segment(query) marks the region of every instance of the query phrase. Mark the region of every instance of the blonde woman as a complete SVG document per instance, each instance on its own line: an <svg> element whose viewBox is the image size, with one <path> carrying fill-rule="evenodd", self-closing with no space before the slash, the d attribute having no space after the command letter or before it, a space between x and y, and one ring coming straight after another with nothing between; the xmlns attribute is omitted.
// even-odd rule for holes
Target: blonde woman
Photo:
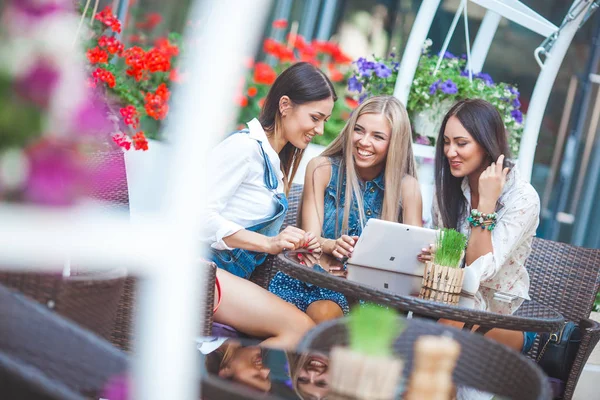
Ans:
<svg viewBox="0 0 600 400"><path fill-rule="evenodd" d="M353 247L367 220L373 217L418 226L422 226L422 202L412 147L410 122L404 106L394 96L375 96L365 101L356 109L340 134L320 156L310 161L307 167L301 210L299 217L302 229L315 235L324 252L342 259L352 256ZM306 284L279 272L271 282L269 290L283 299L297 306L317 323L339 317L348 311L348 303L342 294Z"/></svg>

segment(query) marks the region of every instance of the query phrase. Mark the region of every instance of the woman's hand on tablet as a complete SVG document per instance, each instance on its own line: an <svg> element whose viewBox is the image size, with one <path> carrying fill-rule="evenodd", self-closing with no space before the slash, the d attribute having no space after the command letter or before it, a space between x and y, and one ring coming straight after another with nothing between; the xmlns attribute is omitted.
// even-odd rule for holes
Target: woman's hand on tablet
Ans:
<svg viewBox="0 0 600 400"><path fill-rule="evenodd" d="M417 259L421 262L433 261L433 259L435 255L435 245L433 244L429 244L431 245L427 248L423 248L420 253L417 257Z"/></svg>
<svg viewBox="0 0 600 400"><path fill-rule="evenodd" d="M358 239L358 236L353 236L343 235L335 241L335 245L331 255L339 259L350 258L354 249L354 245Z"/></svg>

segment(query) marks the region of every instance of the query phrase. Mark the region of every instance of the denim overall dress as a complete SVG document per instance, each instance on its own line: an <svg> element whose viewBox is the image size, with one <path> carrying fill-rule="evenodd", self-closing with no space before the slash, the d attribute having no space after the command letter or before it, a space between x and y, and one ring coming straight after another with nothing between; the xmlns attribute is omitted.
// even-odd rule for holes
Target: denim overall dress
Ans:
<svg viewBox="0 0 600 400"><path fill-rule="evenodd" d="M338 180L340 165L340 158L330 158L331 166L331 177L328 185L325 190L324 211L323 237L334 240L345 234L352 236L360 236L363 227L360 223L358 208L355 200L352 204L352 208L349 214L348 231L341 232L344 210L345 191L346 181L344 176L340 193L338 193ZM342 294L303 282L278 271L272 280L269 286L270 291L305 312L312 302L323 300L329 300L337 303L345 314L349 312L348 302ZM364 211L366 219L379 218L382 210L384 187L383 171L378 177L361 185L362 190Z"/></svg>
<svg viewBox="0 0 600 400"><path fill-rule="evenodd" d="M263 158L265 170L264 175L264 181L265 187L273 193L273 198L277 204L276 211L272 216L245 229L251 231L270 237L276 236L280 231L288 209L288 202L284 193L277 193L278 183L277 176L260 140L256 140ZM239 277L248 279L256 267L264 262L268 254L266 253L241 249L223 250L211 249L211 259L219 267ZM249 130L241 130L232 134L249 134Z"/></svg>

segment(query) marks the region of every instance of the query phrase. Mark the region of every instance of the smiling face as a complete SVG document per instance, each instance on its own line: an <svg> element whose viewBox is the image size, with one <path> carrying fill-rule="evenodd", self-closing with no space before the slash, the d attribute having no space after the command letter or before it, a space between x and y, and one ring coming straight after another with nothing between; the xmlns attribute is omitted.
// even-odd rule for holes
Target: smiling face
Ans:
<svg viewBox="0 0 600 400"><path fill-rule="evenodd" d="M270 390L272 385L271 381L269 377L271 370L263 365L262 350L258 347L243 347L235 350L235 354L229 362L227 366L219 371L219 377L229 378L257 389L266 392Z"/></svg>
<svg viewBox="0 0 600 400"><path fill-rule="evenodd" d="M358 174L365 180L372 180L383 170L387 156L391 138L392 129L386 117L382 114L367 113L359 116L354 127L352 134L352 152Z"/></svg>
<svg viewBox="0 0 600 400"><path fill-rule="evenodd" d="M307 397L319 399L325 398L329 391L328 359L315 355L310 355L298 373L297 382L298 390Z"/></svg>
<svg viewBox="0 0 600 400"><path fill-rule="evenodd" d="M463 126L460 121L455 115L448 119L444 132L444 153L448 160L450 167L451 174L455 177L460 178L471 175L473 173L479 173L482 169L487 167L487 155L484 149L471 135Z"/></svg>
<svg viewBox="0 0 600 400"><path fill-rule="evenodd" d="M305 149L314 137L316 135L323 135L324 131L324 125L331 115L335 103L331 97L326 99L302 104L293 104L287 96L283 96L280 101L281 123L282 123L283 139L299 149Z"/></svg>

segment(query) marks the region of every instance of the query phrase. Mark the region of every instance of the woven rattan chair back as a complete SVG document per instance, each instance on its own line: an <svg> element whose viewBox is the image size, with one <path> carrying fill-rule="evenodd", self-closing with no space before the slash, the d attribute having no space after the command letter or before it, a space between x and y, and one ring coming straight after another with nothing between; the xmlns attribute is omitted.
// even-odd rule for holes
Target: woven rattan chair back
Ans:
<svg viewBox="0 0 600 400"><path fill-rule="evenodd" d="M567 321L573 321L577 323L583 319L588 318L592 309L595 297L600 285L600 249L589 249L538 238L534 238L532 252L525 264L530 277L530 296L533 300L553 308L562 314Z"/></svg>
<svg viewBox="0 0 600 400"><path fill-rule="evenodd" d="M80 271L73 275L67 277L57 274L52 274L0 272L0 283L16 290L44 305L48 308L101 336L106 339L110 339L115 322L119 303L125 283L126 273L124 269L115 269L110 271L88 272Z"/></svg>

